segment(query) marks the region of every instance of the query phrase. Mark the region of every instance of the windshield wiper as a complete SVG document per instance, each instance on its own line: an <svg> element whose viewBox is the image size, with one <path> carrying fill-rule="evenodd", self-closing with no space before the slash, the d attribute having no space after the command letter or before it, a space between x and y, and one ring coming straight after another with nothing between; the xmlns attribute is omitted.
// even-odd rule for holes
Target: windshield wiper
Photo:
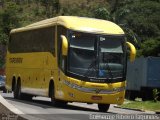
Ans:
<svg viewBox="0 0 160 120"><path fill-rule="evenodd" d="M93 75L95 73L97 73L96 64L96 59L93 59L93 60L87 69L87 72L83 75L86 77L92 77L89 75ZM96 75L97 74L95 74L95 75Z"/></svg>
<svg viewBox="0 0 160 120"><path fill-rule="evenodd" d="M109 74L110 77L108 79L110 83L113 78L113 75L111 69L109 65L109 64L108 60L106 63ZM110 78L112 79L109 79Z"/></svg>
<svg viewBox="0 0 160 120"><path fill-rule="evenodd" d="M109 77L108 78L109 82L112 82L110 80L114 79L113 78L113 74L111 70L111 68L109 64L109 60L104 60L106 61L103 60L104 65L103 69L107 69L108 73L109 73ZM104 58L104 53L102 54L103 56Z"/></svg>

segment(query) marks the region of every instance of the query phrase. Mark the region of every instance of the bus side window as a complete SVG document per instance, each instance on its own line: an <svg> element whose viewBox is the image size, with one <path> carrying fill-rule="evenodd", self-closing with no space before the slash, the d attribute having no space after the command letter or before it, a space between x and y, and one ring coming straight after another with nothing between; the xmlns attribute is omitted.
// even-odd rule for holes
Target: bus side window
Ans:
<svg viewBox="0 0 160 120"><path fill-rule="evenodd" d="M67 31L65 27L61 26L57 26L57 47L58 45L57 49L58 48L57 52L58 60L58 67L64 72L65 72L65 68L66 66L65 61L66 63L66 59L63 55L62 57L62 50L61 52L62 46L62 42L61 35L65 35L66 36L67 35Z"/></svg>
<svg viewBox="0 0 160 120"><path fill-rule="evenodd" d="M16 33L12 33L10 36L9 47L9 51L12 53L21 53L38 52L49 52L53 54L54 57L55 55L55 27L46 27L48 28L44 28L32 30L21 32Z"/></svg>

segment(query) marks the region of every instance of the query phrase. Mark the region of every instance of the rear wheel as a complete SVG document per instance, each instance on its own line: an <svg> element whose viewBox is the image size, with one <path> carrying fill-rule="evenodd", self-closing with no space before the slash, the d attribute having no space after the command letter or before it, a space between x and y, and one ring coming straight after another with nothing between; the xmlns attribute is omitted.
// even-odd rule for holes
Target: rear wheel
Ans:
<svg viewBox="0 0 160 120"><path fill-rule="evenodd" d="M102 112L107 112L110 106L110 104L98 104L99 111Z"/></svg>
<svg viewBox="0 0 160 120"><path fill-rule="evenodd" d="M19 80L18 79L17 84L15 89L16 97L17 99L21 99L21 81Z"/></svg>
<svg viewBox="0 0 160 120"><path fill-rule="evenodd" d="M17 84L14 90L14 98L24 100L32 100L32 95L21 93L21 83L20 78L17 82Z"/></svg>
<svg viewBox="0 0 160 120"><path fill-rule="evenodd" d="M13 95L16 100L18 98L17 87L16 81L13 85L12 89L13 91Z"/></svg>

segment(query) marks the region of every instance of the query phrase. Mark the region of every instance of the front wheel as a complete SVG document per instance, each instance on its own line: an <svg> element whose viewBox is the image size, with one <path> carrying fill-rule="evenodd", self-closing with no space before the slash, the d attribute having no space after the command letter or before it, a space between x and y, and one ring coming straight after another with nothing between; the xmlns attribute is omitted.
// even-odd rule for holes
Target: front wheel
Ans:
<svg viewBox="0 0 160 120"><path fill-rule="evenodd" d="M107 112L110 106L110 104L98 104L98 108L100 112Z"/></svg>
<svg viewBox="0 0 160 120"><path fill-rule="evenodd" d="M52 88L51 86L50 93L51 91L51 97L50 95L51 99L51 104L54 106L61 106L59 107L63 106L62 107L65 106L66 106L67 102L61 100L57 100L55 97L55 94L54 83Z"/></svg>

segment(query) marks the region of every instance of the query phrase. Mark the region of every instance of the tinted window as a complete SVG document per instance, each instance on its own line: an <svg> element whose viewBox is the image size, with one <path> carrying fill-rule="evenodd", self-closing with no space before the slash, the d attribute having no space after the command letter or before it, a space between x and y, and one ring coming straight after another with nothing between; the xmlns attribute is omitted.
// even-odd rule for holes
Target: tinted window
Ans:
<svg viewBox="0 0 160 120"><path fill-rule="evenodd" d="M55 56L55 27L51 27L49 28L45 28L34 30L27 31L18 33L11 34L10 39L9 47L9 51L12 53L17 53L34 52L50 52L54 54Z"/></svg>
<svg viewBox="0 0 160 120"><path fill-rule="evenodd" d="M85 49L90 50L94 50L95 38L96 38L95 35L87 34L75 32L76 33L72 33L70 41L71 43L70 47L71 46L73 48Z"/></svg>
<svg viewBox="0 0 160 120"><path fill-rule="evenodd" d="M124 38L120 37L106 36L103 37L102 35L100 38L100 46L101 52L105 52L118 53L123 53L122 46L122 39Z"/></svg>

